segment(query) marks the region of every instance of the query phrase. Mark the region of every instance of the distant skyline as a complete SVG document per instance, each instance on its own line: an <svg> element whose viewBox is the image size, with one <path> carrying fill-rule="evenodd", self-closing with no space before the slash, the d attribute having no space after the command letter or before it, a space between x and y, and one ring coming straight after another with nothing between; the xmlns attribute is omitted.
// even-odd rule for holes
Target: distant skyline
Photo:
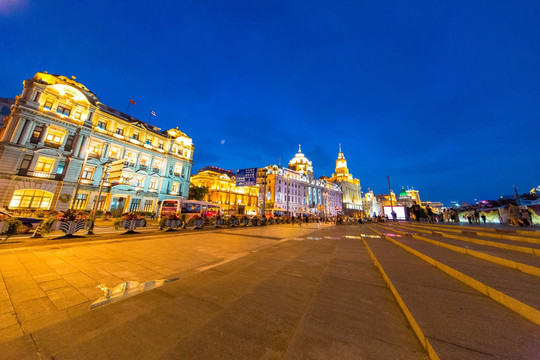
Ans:
<svg viewBox="0 0 540 360"><path fill-rule="evenodd" d="M22 82L40 71L75 77L109 106L125 112L131 97L137 104L130 106L129 114L164 129L177 127L194 139L194 172L205 165L233 169L288 163L302 143L302 151L313 163L316 177L333 174L340 143L351 173L361 181L362 190L388 194L387 175L396 194L403 186L418 189L423 200L445 203L492 199L513 194L514 184L521 194L540 184L538 149L540 102L540 41L540 2L515 1L511 2L478 1L474 2L387 1L367 2L338 1L315 3L308 1L265 1L121 2L99 1L88 2L20 0L0 1L3 55L0 59L0 97L14 97L22 92Z"/></svg>

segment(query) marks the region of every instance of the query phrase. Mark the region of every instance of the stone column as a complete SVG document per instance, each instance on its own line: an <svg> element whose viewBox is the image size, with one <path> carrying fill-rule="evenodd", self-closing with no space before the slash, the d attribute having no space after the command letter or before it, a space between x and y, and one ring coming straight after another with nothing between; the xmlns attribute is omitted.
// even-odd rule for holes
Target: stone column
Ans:
<svg viewBox="0 0 540 360"><path fill-rule="evenodd" d="M19 138L22 131L25 126L28 126L28 123L31 121L28 119L24 119L20 118L14 132L13 133L11 137L10 142L14 143L18 143ZM14 121L13 117L10 121ZM6 133L7 131L9 129L6 129Z"/></svg>
<svg viewBox="0 0 540 360"><path fill-rule="evenodd" d="M87 151L89 140L88 136L83 136L82 144L79 150L79 152L76 156L80 158L80 157L84 157L86 151Z"/></svg>
<svg viewBox="0 0 540 360"><path fill-rule="evenodd" d="M109 148L110 144L108 142L106 143L105 143L103 151L102 158L108 159L109 155L108 156Z"/></svg>
<svg viewBox="0 0 540 360"><path fill-rule="evenodd" d="M24 128L17 144L22 145L24 145L27 141L28 137L30 133L33 129L33 122L29 120L27 120L24 126Z"/></svg>
<svg viewBox="0 0 540 360"><path fill-rule="evenodd" d="M44 143L47 131L48 131L49 125L45 124L43 124L42 132L41 132L38 145L43 145Z"/></svg>

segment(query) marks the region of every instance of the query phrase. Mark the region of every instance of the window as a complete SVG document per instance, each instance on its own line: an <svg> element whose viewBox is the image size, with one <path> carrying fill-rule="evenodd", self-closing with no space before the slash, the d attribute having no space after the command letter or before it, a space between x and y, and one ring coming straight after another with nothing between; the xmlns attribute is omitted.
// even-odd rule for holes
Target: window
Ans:
<svg viewBox="0 0 540 360"><path fill-rule="evenodd" d="M78 109L77 109L74 114L75 119L81 120L82 114L82 110Z"/></svg>
<svg viewBox="0 0 540 360"><path fill-rule="evenodd" d="M88 183L90 183L93 177L93 174L95 169L92 167L86 166L83 170L81 178L81 182Z"/></svg>
<svg viewBox="0 0 540 360"><path fill-rule="evenodd" d="M149 187L149 190L157 190L158 180L157 178L152 178L154 179L151 179Z"/></svg>
<svg viewBox="0 0 540 360"><path fill-rule="evenodd" d="M139 140L139 133L137 132L133 132L132 139Z"/></svg>
<svg viewBox="0 0 540 360"><path fill-rule="evenodd" d="M143 208L144 213L145 212L151 212L153 208L153 201L151 200L145 200Z"/></svg>
<svg viewBox="0 0 540 360"><path fill-rule="evenodd" d="M102 121L104 120L99 120L97 124L97 127L101 129L106 130L106 122Z"/></svg>
<svg viewBox="0 0 540 360"><path fill-rule="evenodd" d="M179 187L179 183L178 182L174 182L173 184L172 182L171 193L173 193L177 194L178 192Z"/></svg>
<svg viewBox="0 0 540 360"><path fill-rule="evenodd" d="M137 154L133 153L134 152L127 151L125 154L125 155L124 159L128 162L129 166L134 166L135 162L136 162Z"/></svg>
<svg viewBox="0 0 540 360"><path fill-rule="evenodd" d="M63 162L61 163L60 163L57 169L56 174L60 174L59 175L63 174L65 167L65 163Z"/></svg>
<svg viewBox="0 0 540 360"><path fill-rule="evenodd" d="M164 144L161 142L158 143L158 148L161 149L165 148L164 147Z"/></svg>
<svg viewBox="0 0 540 360"><path fill-rule="evenodd" d="M161 166L161 161L156 159L155 159L153 163L153 168L155 171L159 171Z"/></svg>
<svg viewBox="0 0 540 360"><path fill-rule="evenodd" d="M148 164L149 160L149 159L150 158L142 156L144 157L141 157L140 161L140 165L146 168Z"/></svg>
<svg viewBox="0 0 540 360"><path fill-rule="evenodd" d="M144 177L140 176L136 178L135 185L137 187L142 187L144 182Z"/></svg>
<svg viewBox="0 0 540 360"><path fill-rule="evenodd" d="M118 159L120 159L121 149L111 147L109 153L109 158L117 160Z"/></svg>
<svg viewBox="0 0 540 360"><path fill-rule="evenodd" d="M46 99L45 103L43 107L43 108L47 110L51 110L51 109L53 105L53 100L51 99Z"/></svg>
<svg viewBox="0 0 540 360"><path fill-rule="evenodd" d="M37 91L36 90L35 96L33 101L38 101L39 98L41 94L41 92Z"/></svg>
<svg viewBox="0 0 540 360"><path fill-rule="evenodd" d="M43 130L43 126L41 125L36 125L34 128L33 135L32 133L32 138L36 140L34 141L38 141L41 136L41 134Z"/></svg>
<svg viewBox="0 0 540 360"><path fill-rule="evenodd" d="M28 154L25 154L21 163L20 169L28 169L32 160L33 156Z"/></svg>
<svg viewBox="0 0 540 360"><path fill-rule="evenodd" d="M128 210L132 212L134 211L138 211L140 203L140 199L132 199L130 206L130 210Z"/></svg>
<svg viewBox="0 0 540 360"><path fill-rule="evenodd" d="M67 152L68 151L72 150L73 147L74 135L68 135L64 148Z"/></svg>
<svg viewBox="0 0 540 360"><path fill-rule="evenodd" d="M71 111L71 107L66 106L68 105L63 104L59 104L57 108L57 113L67 116L69 116Z"/></svg>
<svg viewBox="0 0 540 360"><path fill-rule="evenodd" d="M124 129L120 127L119 126L116 130L116 134L121 135L125 134L124 133Z"/></svg>
<svg viewBox="0 0 540 360"><path fill-rule="evenodd" d="M39 176L39 173L46 174L50 174L55 162L55 158L49 158L41 156L40 156L37 161L34 170L35 176Z"/></svg>
<svg viewBox="0 0 540 360"><path fill-rule="evenodd" d="M52 128L48 128L47 134L45 138L45 141L59 145L61 145L63 140L64 134L64 132Z"/></svg>
<svg viewBox="0 0 540 360"><path fill-rule="evenodd" d="M101 144L94 142L93 142L89 145L88 149L89 151L89 155L95 157L97 156L98 158L101 154Z"/></svg>
<svg viewBox="0 0 540 360"><path fill-rule="evenodd" d="M87 194L81 194L79 193L74 201L73 206L74 209L79 209L77 210L85 209L86 207L87 200L88 196Z"/></svg>
<svg viewBox="0 0 540 360"><path fill-rule="evenodd" d="M12 208L20 208L43 209L49 209L52 200L53 194L45 191L32 189L24 189L20 190L16 190L11 200L9 207Z"/></svg>
<svg viewBox="0 0 540 360"><path fill-rule="evenodd" d="M179 175L181 174L182 170L182 164L180 163L176 163L175 166L174 170L174 174L178 176Z"/></svg>

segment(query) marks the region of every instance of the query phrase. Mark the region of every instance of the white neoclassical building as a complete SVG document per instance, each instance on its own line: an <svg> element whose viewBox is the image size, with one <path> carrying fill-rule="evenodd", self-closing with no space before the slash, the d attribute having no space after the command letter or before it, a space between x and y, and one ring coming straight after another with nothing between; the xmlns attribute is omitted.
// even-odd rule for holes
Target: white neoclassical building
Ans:
<svg viewBox="0 0 540 360"><path fill-rule="evenodd" d="M23 82L24 86L22 93L16 100L0 131L0 206L15 209L65 210L69 208L82 209L91 209L97 204L99 210L124 212L131 211L155 212L161 200L168 198L187 198L189 187L194 147L190 138L178 129L165 131L105 105L88 89L74 79L39 71L34 77ZM107 179L106 165L116 160L125 160L119 182L109 183ZM103 179L104 186L101 199L97 199L99 187Z"/></svg>
<svg viewBox="0 0 540 360"><path fill-rule="evenodd" d="M301 214L320 215L333 216L342 213L342 191L340 186L324 180L314 178L312 162L306 158L299 146L299 151L295 154L294 158L290 160L288 168L283 167L279 165L272 165L258 169L257 179L261 193L261 200L264 193L266 209L270 208L285 211L294 216Z"/></svg>

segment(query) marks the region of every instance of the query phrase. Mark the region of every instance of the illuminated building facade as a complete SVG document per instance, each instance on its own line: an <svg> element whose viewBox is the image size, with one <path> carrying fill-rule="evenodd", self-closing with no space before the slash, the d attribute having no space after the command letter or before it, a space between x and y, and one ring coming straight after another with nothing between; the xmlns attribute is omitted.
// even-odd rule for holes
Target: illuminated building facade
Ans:
<svg viewBox="0 0 540 360"><path fill-rule="evenodd" d="M202 186L207 187L209 191L204 200L210 202L221 205L225 214L241 214L256 215L258 212L258 202L259 186L248 186L236 187L236 178L234 172L212 167L204 167L195 175L191 176L191 184L194 186Z"/></svg>
<svg viewBox="0 0 540 360"><path fill-rule="evenodd" d="M332 178L326 178L327 181L340 185L342 190L343 198L343 203L342 205L344 213L351 216L360 216L363 208L362 203L362 195L361 191L360 180L354 178L352 174L350 174L345 157L341 150L341 145L340 143L338 156L336 162L335 174L332 174Z"/></svg>
<svg viewBox="0 0 540 360"><path fill-rule="evenodd" d="M92 209L97 202L99 210L123 212L130 211L142 211L155 212L160 201L167 198L187 198L194 148L191 139L176 128L164 132L156 127L107 106L100 102L97 96L73 78L39 72L32 78L23 82L24 86L22 94L18 96L10 114L4 121L0 134L0 206L15 209L48 209L65 210L69 208ZM119 183L109 184L103 169L114 160L124 160ZM104 187L101 199L97 200L98 189L105 176Z"/></svg>
<svg viewBox="0 0 540 360"><path fill-rule="evenodd" d="M285 168L280 165L272 165L258 169L257 179L261 193L261 201L264 194L265 209L274 209L284 211L288 211L291 215L296 216L302 214L319 216L320 215L333 216L342 213L342 192L340 186L322 179L315 179L313 176L313 169L312 162L307 159L299 146L299 151L289 163L289 167Z"/></svg>

